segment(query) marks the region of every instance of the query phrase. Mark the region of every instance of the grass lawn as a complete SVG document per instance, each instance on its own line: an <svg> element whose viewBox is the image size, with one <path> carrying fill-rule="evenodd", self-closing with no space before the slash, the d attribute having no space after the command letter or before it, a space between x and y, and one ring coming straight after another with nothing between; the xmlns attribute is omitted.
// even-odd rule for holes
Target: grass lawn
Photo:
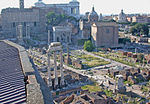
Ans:
<svg viewBox="0 0 150 104"><path fill-rule="evenodd" d="M91 92L96 92L101 91L100 87L97 85L84 85L86 86L82 86L81 89L84 90L89 90Z"/></svg>
<svg viewBox="0 0 150 104"><path fill-rule="evenodd" d="M103 52L93 52L93 54L106 58L119 62L127 65L137 67L135 66L139 64L138 63L134 63L125 61L124 58L132 59L130 57L124 56L119 53L110 53L106 54ZM114 57L115 55L119 57Z"/></svg>
<svg viewBox="0 0 150 104"><path fill-rule="evenodd" d="M111 63L103 60L91 60L93 61L88 62L90 61L84 62L82 63L88 66L88 68L92 68L93 67L105 65L109 64Z"/></svg>
<svg viewBox="0 0 150 104"><path fill-rule="evenodd" d="M107 89L105 89L104 92L105 92L107 96L112 97L113 97L113 95L112 91L111 91Z"/></svg>
<svg viewBox="0 0 150 104"><path fill-rule="evenodd" d="M84 64L89 68L95 67L98 66L110 64L110 62L104 60L90 55L82 54L84 55L78 55L76 56L82 60L84 60L83 63Z"/></svg>
<svg viewBox="0 0 150 104"><path fill-rule="evenodd" d="M34 62L35 64L40 65L41 65L39 62L35 61Z"/></svg>

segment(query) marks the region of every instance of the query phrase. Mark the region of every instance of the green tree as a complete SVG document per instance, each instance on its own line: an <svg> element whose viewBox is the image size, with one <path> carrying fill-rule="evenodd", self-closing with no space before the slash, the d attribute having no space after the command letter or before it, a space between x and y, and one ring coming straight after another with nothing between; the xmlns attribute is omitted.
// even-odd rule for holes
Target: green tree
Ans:
<svg viewBox="0 0 150 104"><path fill-rule="evenodd" d="M145 55L141 54L139 55L138 55L137 59L141 64L143 62L144 56Z"/></svg>
<svg viewBox="0 0 150 104"><path fill-rule="evenodd" d="M133 26L137 24L137 22L134 22L130 23L130 26Z"/></svg>
<svg viewBox="0 0 150 104"><path fill-rule="evenodd" d="M54 25L56 21L56 16L54 12L49 12L46 17L47 17L48 21L48 24Z"/></svg>
<svg viewBox="0 0 150 104"><path fill-rule="evenodd" d="M128 38L119 38L119 43L122 44L126 44L126 42L130 42L129 43L132 41Z"/></svg>
<svg viewBox="0 0 150 104"><path fill-rule="evenodd" d="M71 16L69 16L67 17L68 21L76 21L77 22L78 21L75 17Z"/></svg>
<svg viewBox="0 0 150 104"><path fill-rule="evenodd" d="M72 16L68 16L63 14L60 14L58 15L53 12L49 12L46 16L48 20L48 23L46 24L53 26L55 26L62 22L67 21L65 20L72 21L77 21L77 19L76 18Z"/></svg>
<svg viewBox="0 0 150 104"><path fill-rule="evenodd" d="M89 40L85 42L84 45L84 50L88 51L89 52L93 51L94 47L91 41Z"/></svg>
<svg viewBox="0 0 150 104"><path fill-rule="evenodd" d="M132 35L134 35L138 32L137 31L135 27L131 27L133 28L130 28L130 33L131 31Z"/></svg>
<svg viewBox="0 0 150 104"><path fill-rule="evenodd" d="M130 33L132 33L132 35L138 34L138 36L143 35L144 35L148 36L149 32L149 28L147 24L138 23L136 24L130 29Z"/></svg>
<svg viewBox="0 0 150 104"><path fill-rule="evenodd" d="M67 18L67 16L63 14L58 15L53 12L49 12L46 17L47 17L48 21L48 24L53 26L57 25L61 22L66 20Z"/></svg>
<svg viewBox="0 0 150 104"><path fill-rule="evenodd" d="M149 29L148 25L144 24L143 25L141 30L141 34L144 34L148 36L149 32Z"/></svg>

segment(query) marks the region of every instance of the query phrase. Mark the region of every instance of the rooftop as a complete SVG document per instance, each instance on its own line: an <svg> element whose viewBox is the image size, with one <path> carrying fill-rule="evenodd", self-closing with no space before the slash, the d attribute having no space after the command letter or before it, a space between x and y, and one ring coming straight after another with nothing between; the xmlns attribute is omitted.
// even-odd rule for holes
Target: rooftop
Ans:
<svg viewBox="0 0 150 104"><path fill-rule="evenodd" d="M18 104L22 103L33 104L53 104L52 96L51 95L50 91L44 82L36 68L34 64L30 64L32 63L32 60L29 60L28 56L25 49L21 46L10 41L4 40L5 41L0 41L0 104Z"/></svg>
<svg viewBox="0 0 150 104"><path fill-rule="evenodd" d="M0 103L22 103L26 102L26 95L25 88L24 75L22 71L22 67L20 63L19 53L17 49L17 48L11 46L3 42L0 42Z"/></svg>

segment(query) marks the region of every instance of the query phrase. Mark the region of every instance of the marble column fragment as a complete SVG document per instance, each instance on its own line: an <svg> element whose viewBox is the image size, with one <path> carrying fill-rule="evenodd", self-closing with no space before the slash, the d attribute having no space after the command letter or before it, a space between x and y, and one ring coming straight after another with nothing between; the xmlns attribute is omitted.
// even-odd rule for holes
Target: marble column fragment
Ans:
<svg viewBox="0 0 150 104"><path fill-rule="evenodd" d="M48 53L48 87L51 87L52 85L51 75L51 71L50 58L50 53Z"/></svg>
<svg viewBox="0 0 150 104"><path fill-rule="evenodd" d="M55 78L55 82L54 86L56 87L58 85L58 81L57 68L56 55L56 51L54 51L54 72Z"/></svg>
<svg viewBox="0 0 150 104"><path fill-rule="evenodd" d="M60 51L60 67L61 79L61 84L63 87L64 83L64 78L63 65L63 58L62 51Z"/></svg>

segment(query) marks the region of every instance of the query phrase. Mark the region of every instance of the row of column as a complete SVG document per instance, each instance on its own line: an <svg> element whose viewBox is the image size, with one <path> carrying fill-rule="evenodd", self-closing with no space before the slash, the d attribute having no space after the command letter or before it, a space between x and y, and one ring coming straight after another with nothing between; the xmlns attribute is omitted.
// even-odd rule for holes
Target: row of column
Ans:
<svg viewBox="0 0 150 104"><path fill-rule="evenodd" d="M56 58L57 60L56 56L56 52L58 51L54 51L54 77L55 75L54 85L55 89L57 85L58 87L58 80L57 67L57 63ZM62 51L58 52L60 53L60 70L61 78L60 83L62 87L64 84L64 79L63 66L63 60ZM50 54L51 54L49 51L48 56L48 87L51 87L52 86L51 73L51 69L50 58Z"/></svg>

